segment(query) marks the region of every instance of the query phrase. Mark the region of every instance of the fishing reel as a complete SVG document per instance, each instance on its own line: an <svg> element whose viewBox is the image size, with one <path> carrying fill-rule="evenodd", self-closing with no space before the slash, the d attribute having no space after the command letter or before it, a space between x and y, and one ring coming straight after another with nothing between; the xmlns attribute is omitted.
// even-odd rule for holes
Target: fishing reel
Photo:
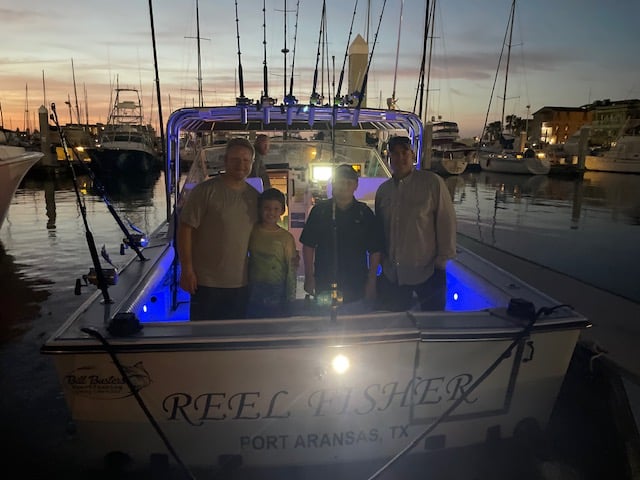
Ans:
<svg viewBox="0 0 640 480"><path fill-rule="evenodd" d="M88 274L82 276L82 279L78 278L75 283L74 294L80 296L82 287L85 287L91 285L99 286L98 276L95 268L91 267ZM102 268L102 274L107 284L111 286L117 284L118 278L118 271L114 268Z"/></svg>
<svg viewBox="0 0 640 480"><path fill-rule="evenodd" d="M319 106L323 105L324 97L317 92L313 92L311 96L309 101L310 105Z"/></svg>
<svg viewBox="0 0 640 480"><path fill-rule="evenodd" d="M128 237L124 237L120 246L120 255L124 255L127 248L132 248L134 247L139 248L143 248L147 246L149 242L149 240L145 234L141 233L132 233Z"/></svg>
<svg viewBox="0 0 640 480"><path fill-rule="evenodd" d="M257 103L258 109L268 107L272 107L277 103L277 99L264 95L260 98L259 104L257 101Z"/></svg>
<svg viewBox="0 0 640 480"><path fill-rule="evenodd" d="M324 307L340 306L343 302L343 295L341 291L337 289L337 284L331 284L331 288L327 291L317 292L314 298L316 306Z"/></svg>

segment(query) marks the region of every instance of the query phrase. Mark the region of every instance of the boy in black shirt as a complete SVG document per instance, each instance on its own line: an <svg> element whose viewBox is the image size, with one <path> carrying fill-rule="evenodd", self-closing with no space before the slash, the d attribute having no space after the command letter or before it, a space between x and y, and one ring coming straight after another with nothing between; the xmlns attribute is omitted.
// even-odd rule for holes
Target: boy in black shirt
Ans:
<svg viewBox="0 0 640 480"><path fill-rule="evenodd" d="M372 210L366 204L355 199L354 193L358 185L358 175L351 165L344 164L335 168L332 183L332 198L317 203L311 211L299 240L303 245L303 255L305 271L304 289L309 294L316 295L330 292L332 283L337 283L338 291L342 293L344 304L365 298L371 301L375 299L377 271L380 263L380 254L383 243L381 233Z"/></svg>

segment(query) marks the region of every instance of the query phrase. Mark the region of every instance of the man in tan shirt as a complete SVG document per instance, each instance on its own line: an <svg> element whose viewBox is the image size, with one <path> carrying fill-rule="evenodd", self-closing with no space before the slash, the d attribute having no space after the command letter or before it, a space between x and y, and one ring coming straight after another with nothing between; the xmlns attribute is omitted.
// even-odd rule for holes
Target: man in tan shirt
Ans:
<svg viewBox="0 0 640 480"><path fill-rule="evenodd" d="M190 320L238 318L244 317L248 298L247 259L248 243L253 226L257 219L257 204L258 192L245 181L251 170L254 157L254 148L247 139L235 138L228 141L224 157L225 173L196 185L190 193L181 212L178 230L178 252L181 269L180 287L191 294Z"/></svg>

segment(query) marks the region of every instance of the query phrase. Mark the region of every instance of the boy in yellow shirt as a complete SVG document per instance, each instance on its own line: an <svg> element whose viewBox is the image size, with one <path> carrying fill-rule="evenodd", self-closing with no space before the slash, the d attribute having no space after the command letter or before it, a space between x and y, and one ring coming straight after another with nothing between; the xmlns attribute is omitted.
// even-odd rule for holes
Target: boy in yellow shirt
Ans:
<svg viewBox="0 0 640 480"><path fill-rule="evenodd" d="M247 315L254 318L289 315L291 302L295 299L296 287L296 272L299 261L294 238L289 232L278 225L281 217L285 210L285 195L275 188L269 188L258 197L258 212L259 220L254 227L249 242L249 301Z"/></svg>

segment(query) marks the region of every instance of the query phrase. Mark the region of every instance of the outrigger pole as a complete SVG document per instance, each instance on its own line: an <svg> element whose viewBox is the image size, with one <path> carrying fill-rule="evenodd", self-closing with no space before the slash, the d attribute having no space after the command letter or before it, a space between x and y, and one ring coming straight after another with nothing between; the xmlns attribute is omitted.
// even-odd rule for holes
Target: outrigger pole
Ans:
<svg viewBox="0 0 640 480"><path fill-rule="evenodd" d="M71 171L73 184L76 197L76 201L82 217L85 229L85 235L92 261L95 270L97 282L97 287L101 290L103 298L105 304L113 303L109 295L107 282L100 262L94 238L88 224L85 204L81 197L75 172L68 150L66 138L59 124L55 103L51 103L51 108L52 112L51 117L57 127L61 143L65 156L67 162Z"/></svg>

